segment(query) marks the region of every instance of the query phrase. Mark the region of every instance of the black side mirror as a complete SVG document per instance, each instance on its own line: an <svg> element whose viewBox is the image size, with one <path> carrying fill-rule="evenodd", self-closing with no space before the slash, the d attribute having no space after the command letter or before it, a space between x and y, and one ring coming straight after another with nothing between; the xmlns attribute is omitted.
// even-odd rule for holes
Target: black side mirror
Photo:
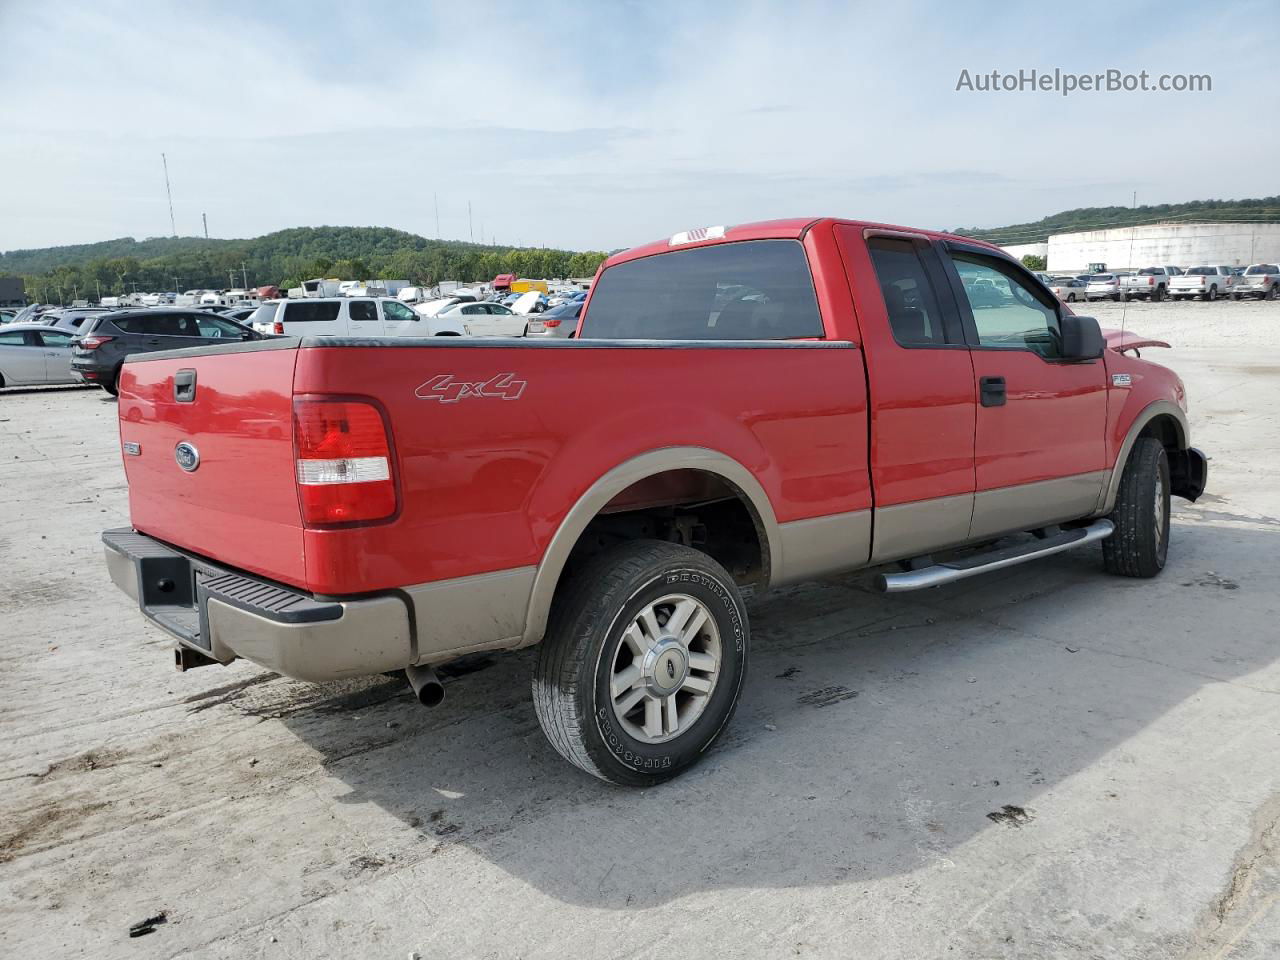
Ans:
<svg viewBox="0 0 1280 960"><path fill-rule="evenodd" d="M1106 344L1097 320L1092 317L1064 314L1059 321L1062 337L1062 359L1075 361L1092 360L1102 357Z"/></svg>

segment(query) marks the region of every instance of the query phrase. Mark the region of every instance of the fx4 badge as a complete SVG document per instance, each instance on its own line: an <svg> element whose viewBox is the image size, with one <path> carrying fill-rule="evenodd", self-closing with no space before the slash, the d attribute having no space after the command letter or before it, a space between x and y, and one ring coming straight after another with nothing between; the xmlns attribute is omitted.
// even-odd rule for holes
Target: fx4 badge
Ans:
<svg viewBox="0 0 1280 960"><path fill-rule="evenodd" d="M515 379L514 373L501 373L485 381L469 382L456 379L450 374L439 375L425 382L416 389L415 394L419 399L438 401L442 403L453 403L465 398L495 398L505 400L515 400L519 398L527 385L527 381Z"/></svg>

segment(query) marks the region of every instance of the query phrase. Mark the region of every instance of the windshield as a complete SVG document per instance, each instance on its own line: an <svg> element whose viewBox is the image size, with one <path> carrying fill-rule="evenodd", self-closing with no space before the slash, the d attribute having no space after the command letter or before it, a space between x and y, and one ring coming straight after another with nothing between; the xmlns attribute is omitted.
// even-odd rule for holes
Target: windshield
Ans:
<svg viewBox="0 0 1280 960"><path fill-rule="evenodd" d="M1099 283L1109 283L1114 282L1115 278L1114 275L1108 274L1101 274L1097 275L1090 276L1090 282Z"/></svg>

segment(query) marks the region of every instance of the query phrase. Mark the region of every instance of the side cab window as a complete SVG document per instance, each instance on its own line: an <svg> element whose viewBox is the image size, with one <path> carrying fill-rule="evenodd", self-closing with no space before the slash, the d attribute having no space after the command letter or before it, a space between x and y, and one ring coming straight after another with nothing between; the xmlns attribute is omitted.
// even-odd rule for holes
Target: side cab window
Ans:
<svg viewBox="0 0 1280 960"><path fill-rule="evenodd" d="M968 333L973 345L980 348L1028 350L1048 360L1061 357L1061 333L1057 306L1050 302L1051 294L1030 274L1017 265L996 256L952 248L949 252L949 259L955 272L953 280L962 290L962 305L967 305L972 319Z"/></svg>

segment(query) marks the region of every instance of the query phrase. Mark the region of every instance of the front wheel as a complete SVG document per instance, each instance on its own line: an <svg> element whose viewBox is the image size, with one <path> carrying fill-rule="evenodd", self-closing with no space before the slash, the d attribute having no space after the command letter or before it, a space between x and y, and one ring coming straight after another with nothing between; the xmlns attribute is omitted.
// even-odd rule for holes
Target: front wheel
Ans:
<svg viewBox="0 0 1280 960"><path fill-rule="evenodd" d="M1164 568L1167 556L1170 525L1170 473L1167 455L1159 439L1141 436L1135 443L1122 474L1114 508L1109 517L1116 526L1113 534L1102 541L1104 565L1107 572L1117 575L1142 578L1154 577Z"/></svg>
<svg viewBox="0 0 1280 960"><path fill-rule="evenodd" d="M744 603L731 577L716 561L694 549L662 541L631 541L612 547L587 560L560 585L531 684L536 714L549 742L566 760L602 780L629 786L646 786L667 780L693 765L722 733L734 712L745 676L749 629Z"/></svg>

